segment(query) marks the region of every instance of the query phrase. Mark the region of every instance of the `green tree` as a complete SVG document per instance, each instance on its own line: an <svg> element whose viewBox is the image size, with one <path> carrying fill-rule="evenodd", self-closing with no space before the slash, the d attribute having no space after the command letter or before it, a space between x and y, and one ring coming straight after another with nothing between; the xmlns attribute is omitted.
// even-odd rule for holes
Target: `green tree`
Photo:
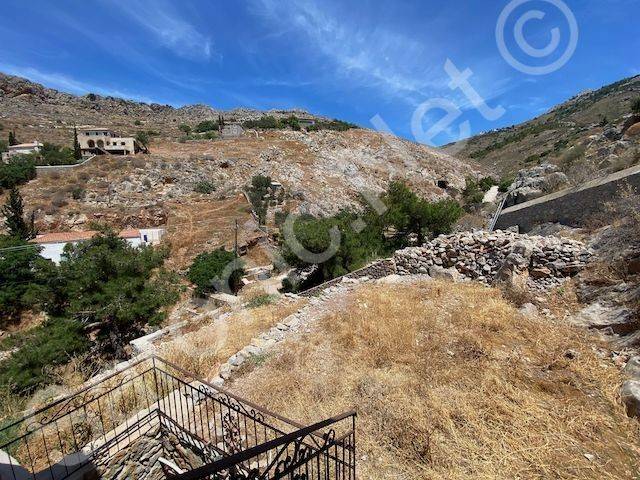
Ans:
<svg viewBox="0 0 640 480"><path fill-rule="evenodd" d="M3 189L9 189L27 182L36 177L36 170L34 160L28 156L17 156L9 159L8 163L0 163L0 194Z"/></svg>
<svg viewBox="0 0 640 480"><path fill-rule="evenodd" d="M632 103L631 107L632 113L634 113L636 115L640 115L640 97L638 98L636 98Z"/></svg>
<svg viewBox="0 0 640 480"><path fill-rule="evenodd" d="M210 120L200 122L195 128L195 131L199 133L207 132L209 131L218 130L219 125L216 121Z"/></svg>
<svg viewBox="0 0 640 480"><path fill-rule="evenodd" d="M137 248L110 232L87 241L65 247L57 282L52 285L55 297L48 313L71 318L80 318L101 324L103 333L112 335L113 340L121 346L133 336L139 333L145 324L159 324L165 316L161 309L177 300L178 291L176 277L160 269L168 253L164 248L143 247Z"/></svg>
<svg viewBox="0 0 640 480"><path fill-rule="evenodd" d="M17 139L15 132L16 131L9 131L8 142L9 146L17 145L19 142Z"/></svg>
<svg viewBox="0 0 640 480"><path fill-rule="evenodd" d="M2 209L2 213L5 218L5 225L10 235L25 240L33 239L37 233L34 223L34 212L27 221L24 217L24 209L23 200L17 187L13 187L11 190L6 202Z"/></svg>
<svg viewBox="0 0 640 480"><path fill-rule="evenodd" d="M135 140L146 149L148 149L148 147L150 140L150 136L148 132L144 131L138 131L135 137Z"/></svg>
<svg viewBox="0 0 640 480"><path fill-rule="evenodd" d="M183 123L178 126L179 130L183 132L187 135L189 135L190 134L192 129L191 128L189 125Z"/></svg>
<svg viewBox="0 0 640 480"><path fill-rule="evenodd" d="M36 389L51 383L51 376L47 370L54 366L66 363L71 356L84 352L89 348L90 344L84 333L82 324L75 320L59 318L50 318L42 325L30 330L20 338L21 347L0 365L0 386L8 388L14 393L24 395L31 393Z"/></svg>
<svg viewBox="0 0 640 480"><path fill-rule="evenodd" d="M55 266L49 261L39 255L40 247L29 243L15 236L1 235L0 240L0 328L5 328L7 324L17 321L24 310L45 308L47 304L51 299L50 292L48 285L50 279L55 273Z"/></svg>
<svg viewBox="0 0 640 480"><path fill-rule="evenodd" d="M208 292L222 291L237 292L240 286L240 281L244 273L244 267L243 263L240 259L236 259L234 253L221 248L210 252L202 253L195 258L188 272L188 278L196 287L196 295L203 296Z"/></svg>
<svg viewBox="0 0 640 480"><path fill-rule="evenodd" d="M79 141L78 140L77 129L74 125L73 140L73 156L75 160L80 160L82 159L82 155L81 148Z"/></svg>

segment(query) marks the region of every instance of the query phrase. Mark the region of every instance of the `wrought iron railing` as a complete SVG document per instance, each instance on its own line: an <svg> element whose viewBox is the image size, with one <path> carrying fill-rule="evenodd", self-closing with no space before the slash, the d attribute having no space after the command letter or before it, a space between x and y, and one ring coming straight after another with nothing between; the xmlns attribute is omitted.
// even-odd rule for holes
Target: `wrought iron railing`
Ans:
<svg viewBox="0 0 640 480"><path fill-rule="evenodd" d="M88 472L109 479L112 472L122 472L124 468L134 469L131 478L188 480L193 479L275 479L282 478L355 479L355 412L350 412L306 427L214 386L165 360L153 355L28 415L0 429L0 480L44 479L51 480L82 478Z"/></svg>

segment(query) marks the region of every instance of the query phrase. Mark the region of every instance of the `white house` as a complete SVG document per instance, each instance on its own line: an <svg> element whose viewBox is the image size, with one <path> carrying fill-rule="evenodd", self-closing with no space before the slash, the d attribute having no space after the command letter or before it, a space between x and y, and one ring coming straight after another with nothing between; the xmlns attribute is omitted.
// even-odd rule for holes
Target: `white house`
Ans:
<svg viewBox="0 0 640 480"><path fill-rule="evenodd" d="M119 136L109 128L97 127L87 127L78 128L78 140L83 155L98 155L103 154L126 155L135 154L146 149L141 145L132 137L123 137Z"/></svg>
<svg viewBox="0 0 640 480"><path fill-rule="evenodd" d="M79 231L75 232L54 232L40 235L29 241L42 247L40 254L42 257L50 260L57 264L61 262L64 249L67 244L76 244L80 242L89 240L99 233L96 231ZM143 245L153 245L158 244L166 232L164 228L152 228L148 229L127 229L120 232L118 236L124 239L130 244L135 247Z"/></svg>
<svg viewBox="0 0 640 480"><path fill-rule="evenodd" d="M8 152L2 152L2 161L6 163L11 158L15 156L21 155L25 155L40 152L43 146L42 142L34 141L30 143L25 143L8 146Z"/></svg>

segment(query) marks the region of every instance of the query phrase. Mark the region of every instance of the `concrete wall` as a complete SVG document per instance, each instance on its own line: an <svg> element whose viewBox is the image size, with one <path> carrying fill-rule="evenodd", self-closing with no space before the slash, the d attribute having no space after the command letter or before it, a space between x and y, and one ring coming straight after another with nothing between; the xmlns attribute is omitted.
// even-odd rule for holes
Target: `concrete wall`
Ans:
<svg viewBox="0 0 640 480"><path fill-rule="evenodd" d="M559 223L574 227L584 226L595 214L606 212L606 203L615 199L627 185L640 191L640 165L638 165L592 181L567 189L562 190L542 197L504 209L496 222L495 229L505 229L515 225L519 226L521 232L527 232L537 225L545 223Z"/></svg>

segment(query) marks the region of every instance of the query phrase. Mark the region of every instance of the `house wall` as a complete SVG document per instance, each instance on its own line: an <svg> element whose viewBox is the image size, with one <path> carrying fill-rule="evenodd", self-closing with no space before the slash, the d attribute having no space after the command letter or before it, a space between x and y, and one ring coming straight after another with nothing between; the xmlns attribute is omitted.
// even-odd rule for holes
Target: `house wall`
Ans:
<svg viewBox="0 0 640 480"><path fill-rule="evenodd" d="M164 228L154 228L150 229L139 229L140 233L140 237L130 237L125 239L129 244L136 248L146 244L151 245L155 245L159 243L166 232ZM69 243L74 244L79 243L76 241L72 242L63 242L38 244L42 249L39 254L44 258L48 259L57 264L61 262L65 246Z"/></svg>

